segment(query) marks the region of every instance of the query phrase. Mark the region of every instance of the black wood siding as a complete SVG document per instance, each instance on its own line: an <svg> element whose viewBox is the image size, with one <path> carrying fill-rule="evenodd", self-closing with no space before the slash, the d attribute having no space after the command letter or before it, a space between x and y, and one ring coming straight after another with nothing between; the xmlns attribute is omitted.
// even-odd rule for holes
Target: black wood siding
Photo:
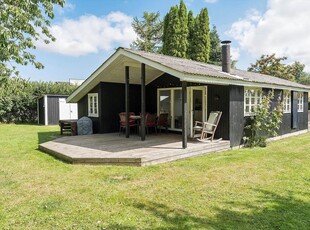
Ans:
<svg viewBox="0 0 310 230"><path fill-rule="evenodd" d="M118 83L113 83L101 82L88 93L98 93L99 117L90 117L93 122L93 133L106 133L117 132L119 129L119 118L118 114L125 111L125 85ZM140 85L130 85L130 111L134 112L139 115L141 108L141 89ZM88 116L88 95L85 95L78 103L78 117Z"/></svg>
<svg viewBox="0 0 310 230"><path fill-rule="evenodd" d="M119 129L119 112L125 112L125 85L117 83L102 83L102 114L101 118L103 122L103 126L101 131L102 133L117 132ZM141 110L141 85L130 85L129 88L130 112L134 112L136 114L140 114Z"/></svg>
<svg viewBox="0 0 310 230"><path fill-rule="evenodd" d="M182 85L180 80L179 79L179 78L173 76L165 73L166 74L164 74L153 81L146 86L146 96L147 100L146 107L146 111L152 113L157 113L157 89L160 88L164 88L181 87Z"/></svg>
<svg viewBox="0 0 310 230"><path fill-rule="evenodd" d="M39 112L38 117L39 124L45 125L45 110L44 101L44 97L42 97L38 99Z"/></svg>
<svg viewBox="0 0 310 230"><path fill-rule="evenodd" d="M222 111L222 116L215 134L215 138L222 138L226 140L229 140L229 105L229 86L212 85L208 85L207 100L207 112L208 116L211 111Z"/></svg>
<svg viewBox="0 0 310 230"><path fill-rule="evenodd" d="M298 126L298 111L297 113L298 109L298 93L294 91L291 91L291 126L292 124L291 128L294 129L296 129Z"/></svg>
<svg viewBox="0 0 310 230"><path fill-rule="evenodd" d="M305 91L304 94L304 111L302 112L297 112L298 108L297 92L291 91L292 98L291 103L291 112L289 113L283 113L282 122L280 126L280 128L278 132L278 135L282 135L293 132L307 129L308 127L307 108L308 110L308 95ZM276 106L278 102L278 100L279 96L282 102L283 100L283 90L274 89L274 97L272 101L272 104L271 109L272 109ZM270 89L264 88L263 90L264 94L267 94ZM294 120L295 124L292 124Z"/></svg>
<svg viewBox="0 0 310 230"><path fill-rule="evenodd" d="M223 112L216 134L216 138L230 139L232 146L239 146L244 135L244 126L246 122L244 115L244 87L239 86L208 85L207 107L209 116L210 111L214 111L218 110ZM98 93L99 111L99 118L92 117L94 129L94 133L102 133L117 132L119 129L119 120L118 113L125 111L125 84L111 83L101 82L88 93ZM181 87L181 83L178 78L168 74L163 74L146 86L146 112L157 113L157 88L164 88ZM297 128L292 130L292 120L291 113L287 113L283 115L282 122L279 132L279 136L293 131L307 129L308 121L308 103L308 94L304 93L304 112L297 113ZM141 109L141 85L130 85L130 111L139 114ZM88 97L86 94L78 103L78 117L88 116ZM283 97L283 90L274 90L275 96L272 102L272 109L277 103L277 99L279 96ZM198 86L206 84L188 83L188 86ZM271 89L263 89L266 94Z"/></svg>
<svg viewBox="0 0 310 230"><path fill-rule="evenodd" d="M55 125L59 123L59 98L61 97L53 96L47 96L47 100L48 116L48 125Z"/></svg>
<svg viewBox="0 0 310 230"><path fill-rule="evenodd" d="M299 130L303 130L308 129L308 108L309 110L308 105L308 93L306 92L304 92L304 108L303 112L299 112L297 113L298 119L297 118L298 122L298 126L297 129Z"/></svg>
<svg viewBox="0 0 310 230"><path fill-rule="evenodd" d="M102 106L101 87L101 83L99 83L99 84L89 91L89 93L98 93L98 101L99 109L98 107L99 117L90 117L93 123L93 132L96 133L102 133L103 126L101 117L102 115ZM78 103L78 118L80 118L84 116L87 116L88 118L88 94L86 94Z"/></svg>
<svg viewBox="0 0 310 230"><path fill-rule="evenodd" d="M244 127L245 123L244 112L244 87L242 86L230 86L229 89L229 137L231 146L239 146L241 143L242 139L244 135Z"/></svg>

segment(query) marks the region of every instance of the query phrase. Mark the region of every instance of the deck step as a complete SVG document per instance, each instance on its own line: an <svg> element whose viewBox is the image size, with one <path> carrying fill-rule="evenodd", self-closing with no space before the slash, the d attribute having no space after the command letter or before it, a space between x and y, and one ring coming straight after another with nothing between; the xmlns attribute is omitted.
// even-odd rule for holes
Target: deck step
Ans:
<svg viewBox="0 0 310 230"><path fill-rule="evenodd" d="M176 154L172 156L168 156L160 158L142 161L142 166L153 165L154 165L167 162L183 159L199 156L210 154L212 153L226 151L231 149L232 148L228 145L229 146L219 146L205 150L198 150L187 153L181 154Z"/></svg>

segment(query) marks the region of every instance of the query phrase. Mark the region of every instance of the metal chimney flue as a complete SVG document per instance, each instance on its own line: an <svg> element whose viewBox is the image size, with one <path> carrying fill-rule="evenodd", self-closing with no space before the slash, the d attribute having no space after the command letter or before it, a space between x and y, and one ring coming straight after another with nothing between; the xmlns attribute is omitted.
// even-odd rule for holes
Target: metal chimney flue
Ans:
<svg viewBox="0 0 310 230"><path fill-rule="evenodd" d="M226 40L221 42L222 46L222 71L225 72L230 73L231 68L230 57L230 45L231 41Z"/></svg>

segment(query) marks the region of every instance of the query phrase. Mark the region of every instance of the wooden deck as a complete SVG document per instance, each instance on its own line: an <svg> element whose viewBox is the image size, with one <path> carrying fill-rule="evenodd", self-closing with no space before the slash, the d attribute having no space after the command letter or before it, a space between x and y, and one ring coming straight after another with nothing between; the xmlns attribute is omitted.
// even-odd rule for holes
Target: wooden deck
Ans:
<svg viewBox="0 0 310 230"><path fill-rule="evenodd" d="M39 145L40 150L60 159L73 164L92 164L115 165L128 165L139 166L152 165L186 158L196 156L207 154L214 152L224 151L230 149L230 142L225 140L204 143L194 140L189 139L187 149L182 149L182 136L175 134L160 134L147 136L145 141L142 142L138 136L132 134L129 139L118 135L118 133L111 134L98 134L83 136L68 136L59 138Z"/></svg>

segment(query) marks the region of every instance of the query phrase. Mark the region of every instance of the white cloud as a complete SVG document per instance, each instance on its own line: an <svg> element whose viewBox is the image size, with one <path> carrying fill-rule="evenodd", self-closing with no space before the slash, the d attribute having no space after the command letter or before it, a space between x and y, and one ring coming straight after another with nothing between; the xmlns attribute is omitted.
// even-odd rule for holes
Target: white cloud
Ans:
<svg viewBox="0 0 310 230"><path fill-rule="evenodd" d="M42 41L40 41L36 44L37 48L53 52L71 56L79 56L91 53L96 53L101 50L108 51L119 46L127 46L137 37L131 26L132 18L121 12L113 12L103 17L99 17L92 15L86 15L82 16L76 20L70 19L65 19L62 23L51 26L50 32L56 37L56 42L52 42L47 45Z"/></svg>
<svg viewBox="0 0 310 230"><path fill-rule="evenodd" d="M63 15L66 12L73 11L75 9L75 5L71 3L68 1L66 1L63 7L62 7L58 5L54 5L54 8L55 12L59 14L59 15Z"/></svg>
<svg viewBox="0 0 310 230"><path fill-rule="evenodd" d="M203 0L207 3L215 3L219 0Z"/></svg>
<svg viewBox="0 0 310 230"><path fill-rule="evenodd" d="M240 55L240 49L235 47L231 47L230 52L232 61L233 60L238 60Z"/></svg>
<svg viewBox="0 0 310 230"><path fill-rule="evenodd" d="M286 56L290 59L300 61L306 65L306 70L310 72L310 19L309 21L310 4L310 0L296 0L292 1L272 0L268 0L268 8L266 12L262 14L255 10L251 10L247 13L246 17L237 21L232 24L231 29L226 33L238 41L241 49L249 53L256 58L263 54L268 54L275 53L279 56Z"/></svg>

